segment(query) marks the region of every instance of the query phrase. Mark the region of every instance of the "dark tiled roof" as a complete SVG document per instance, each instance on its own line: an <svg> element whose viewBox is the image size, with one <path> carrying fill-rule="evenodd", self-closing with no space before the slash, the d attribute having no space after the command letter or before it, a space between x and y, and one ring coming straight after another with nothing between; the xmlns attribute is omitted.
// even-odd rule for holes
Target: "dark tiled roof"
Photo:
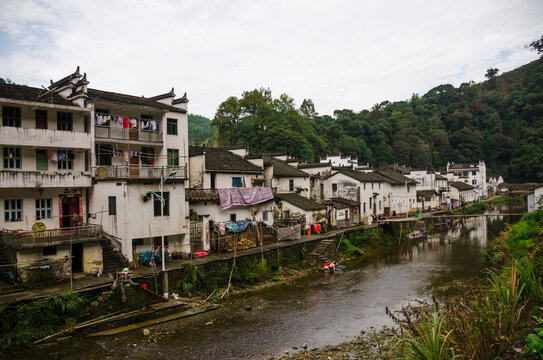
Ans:
<svg viewBox="0 0 543 360"><path fill-rule="evenodd" d="M72 80L72 79L81 77L80 71L80 67L78 66L77 65L76 71L73 73L55 82L51 81L49 88L49 89L56 88L58 88L57 89L66 85L71 84ZM85 75L85 79L86 81L86 77Z"/></svg>
<svg viewBox="0 0 543 360"><path fill-rule="evenodd" d="M307 173L297 169L278 159L273 159L269 162L273 165L273 177L279 178L282 177L310 177Z"/></svg>
<svg viewBox="0 0 543 360"><path fill-rule="evenodd" d="M351 170L340 170L338 173L348 176L352 178L361 182L388 182L387 179L373 172L368 172L368 173Z"/></svg>
<svg viewBox="0 0 543 360"><path fill-rule="evenodd" d="M194 156L203 155L206 148L203 146L189 146L189 156Z"/></svg>
<svg viewBox="0 0 543 360"><path fill-rule="evenodd" d="M185 92L183 96L181 98L175 99L172 102L173 106L174 105L181 103L188 103L189 101L187 97L187 92Z"/></svg>
<svg viewBox="0 0 543 360"><path fill-rule="evenodd" d="M228 150L246 149L249 147L246 145L233 145L231 146L218 146L214 147L215 149Z"/></svg>
<svg viewBox="0 0 543 360"><path fill-rule="evenodd" d="M385 181L391 184L392 185L404 185L407 181L407 184L414 185L417 183L413 180L395 171L378 170L377 173L385 178Z"/></svg>
<svg viewBox="0 0 543 360"><path fill-rule="evenodd" d="M461 191L470 190L474 188L473 186L462 182L452 182L451 185L455 187Z"/></svg>
<svg viewBox="0 0 543 360"><path fill-rule="evenodd" d="M260 159L262 158L262 154L249 154L244 157L247 159Z"/></svg>
<svg viewBox="0 0 543 360"><path fill-rule="evenodd" d="M432 197L433 196L439 194L434 190L417 190L417 195L418 197L422 197L426 200L430 200Z"/></svg>
<svg viewBox="0 0 543 360"><path fill-rule="evenodd" d="M435 179L438 180L448 180L447 178L439 174L435 174Z"/></svg>
<svg viewBox="0 0 543 360"><path fill-rule="evenodd" d="M244 172L249 173L262 173L263 169L255 165L241 157L227 150L221 148L205 147L189 146L189 156L193 156L205 154L205 163L206 171L210 171L233 172L240 173Z"/></svg>
<svg viewBox="0 0 543 360"><path fill-rule="evenodd" d="M150 99L155 100L155 101L172 97L175 97L174 89L172 86L172 88L170 91L170 92L158 95L151 97L147 98Z"/></svg>
<svg viewBox="0 0 543 360"><path fill-rule="evenodd" d="M449 169L474 169L479 167L479 164L477 163L462 163L454 164L454 163L449 166Z"/></svg>
<svg viewBox="0 0 543 360"><path fill-rule="evenodd" d="M298 169L316 168L327 167L331 167L331 163L327 162L328 163L318 163L304 164L300 164L296 167L298 167Z"/></svg>
<svg viewBox="0 0 543 360"><path fill-rule="evenodd" d="M502 183L497 186L501 188L517 189L522 190L520 189L534 190L538 188L543 186L543 183Z"/></svg>
<svg viewBox="0 0 543 360"><path fill-rule="evenodd" d="M332 201L336 203L339 203L350 206L356 206L360 205L360 203L352 200L341 198L331 198Z"/></svg>
<svg viewBox="0 0 543 360"><path fill-rule="evenodd" d="M68 106L75 106L72 102L65 99L53 91L50 91L38 88L11 84L0 84L0 98L19 100L25 101L54 104Z"/></svg>
<svg viewBox="0 0 543 360"><path fill-rule="evenodd" d="M285 201L303 210L307 211L318 210L322 210L326 209L326 206L318 203L312 200L299 195L295 193L285 193L283 194L277 194L276 197L282 201Z"/></svg>
<svg viewBox="0 0 543 360"><path fill-rule="evenodd" d="M189 201L212 201L219 200L218 191L217 189L205 189L187 188L185 192L186 194L186 200Z"/></svg>
<svg viewBox="0 0 543 360"><path fill-rule="evenodd" d="M119 104L123 104L144 106L171 111L171 112L186 113L186 110L177 108L175 107L158 102L150 98L141 97L111 92L104 91L95 89L88 89L88 95L90 99L96 101L100 101Z"/></svg>

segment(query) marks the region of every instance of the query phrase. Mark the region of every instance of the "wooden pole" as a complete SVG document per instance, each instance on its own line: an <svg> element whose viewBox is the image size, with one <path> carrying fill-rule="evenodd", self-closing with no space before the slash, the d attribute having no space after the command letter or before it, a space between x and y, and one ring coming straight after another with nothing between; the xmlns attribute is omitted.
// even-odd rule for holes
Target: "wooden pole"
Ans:
<svg viewBox="0 0 543 360"><path fill-rule="evenodd" d="M231 270L227 287L223 294L222 293L221 299L228 293L231 285L231 281L235 265L236 261L237 240L237 237L234 237L235 241L234 248L234 253L233 262Z"/></svg>

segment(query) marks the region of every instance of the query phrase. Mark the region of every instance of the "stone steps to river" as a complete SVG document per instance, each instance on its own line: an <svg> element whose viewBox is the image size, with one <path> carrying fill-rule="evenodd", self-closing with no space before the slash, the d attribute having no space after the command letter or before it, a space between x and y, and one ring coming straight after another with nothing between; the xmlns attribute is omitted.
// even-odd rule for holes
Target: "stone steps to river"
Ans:
<svg viewBox="0 0 543 360"><path fill-rule="evenodd" d="M325 239L320 241L314 249L309 255L317 258L324 263L329 263L331 262L328 257L327 251L331 244L335 244L335 239Z"/></svg>

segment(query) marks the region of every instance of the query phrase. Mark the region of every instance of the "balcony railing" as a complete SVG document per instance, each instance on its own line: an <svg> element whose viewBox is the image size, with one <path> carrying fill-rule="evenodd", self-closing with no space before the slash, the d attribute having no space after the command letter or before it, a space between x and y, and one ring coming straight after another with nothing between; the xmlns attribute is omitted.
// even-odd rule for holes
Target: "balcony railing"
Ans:
<svg viewBox="0 0 543 360"><path fill-rule="evenodd" d="M98 166L93 169L94 178L98 180L117 179L159 179L168 177L168 179L179 179L186 180L187 178L185 166L156 166L134 165L120 165L116 166Z"/></svg>
<svg viewBox="0 0 543 360"><path fill-rule="evenodd" d="M163 137L162 132L158 131L151 131L136 129L125 128L104 126L95 126L95 137L98 138L114 139L119 140L126 140L158 143L163 142Z"/></svg>
<svg viewBox="0 0 543 360"><path fill-rule="evenodd" d="M2 230L0 239L2 243L17 249L50 246L65 245L65 244L86 242L102 240L102 228L98 225L86 225L86 226L66 228L22 231Z"/></svg>

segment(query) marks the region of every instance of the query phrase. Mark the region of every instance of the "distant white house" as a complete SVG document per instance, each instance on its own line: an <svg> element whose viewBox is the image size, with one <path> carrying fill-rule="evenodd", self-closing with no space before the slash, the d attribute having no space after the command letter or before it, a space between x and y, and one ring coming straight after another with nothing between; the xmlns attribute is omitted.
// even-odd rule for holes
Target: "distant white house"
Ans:
<svg viewBox="0 0 543 360"><path fill-rule="evenodd" d="M219 189L250 188L258 187L262 189L265 182L262 157L251 157L245 160L248 150L245 146L229 147L207 147L191 146L189 150L190 186L186 191L186 197L189 204L191 221L190 226L190 252L217 250L212 238L213 226L221 226L228 222L236 222L242 220L252 220L254 215L255 221L264 222L269 225L273 224L273 214L275 207L273 200L251 205L237 205L227 208L222 207L219 198Z"/></svg>
<svg viewBox="0 0 543 360"><path fill-rule="evenodd" d="M532 192L527 195L527 209L528 211L532 211L543 208L543 186L537 188Z"/></svg>
<svg viewBox="0 0 543 360"><path fill-rule="evenodd" d="M475 200L486 199L487 195L486 165L484 161L481 160L477 163L447 163L447 178L453 182L461 182L473 186L475 190Z"/></svg>
<svg viewBox="0 0 543 360"><path fill-rule="evenodd" d="M451 202L455 203L459 202L463 200L467 202L472 202L477 200L476 195L476 190L474 186L467 184L463 182L453 182L450 184L451 192L450 190L451 196Z"/></svg>
<svg viewBox="0 0 543 360"><path fill-rule="evenodd" d="M500 176L498 177L492 177L488 178L487 185L487 190L493 194L491 195L496 195L498 192L498 188L500 184L504 183L504 181L502 177Z"/></svg>
<svg viewBox="0 0 543 360"><path fill-rule="evenodd" d="M328 155L324 158L320 158L320 163L331 163L333 167L345 167L355 169L357 169L359 165L358 164L358 159L354 158L351 158L351 156L335 155Z"/></svg>

